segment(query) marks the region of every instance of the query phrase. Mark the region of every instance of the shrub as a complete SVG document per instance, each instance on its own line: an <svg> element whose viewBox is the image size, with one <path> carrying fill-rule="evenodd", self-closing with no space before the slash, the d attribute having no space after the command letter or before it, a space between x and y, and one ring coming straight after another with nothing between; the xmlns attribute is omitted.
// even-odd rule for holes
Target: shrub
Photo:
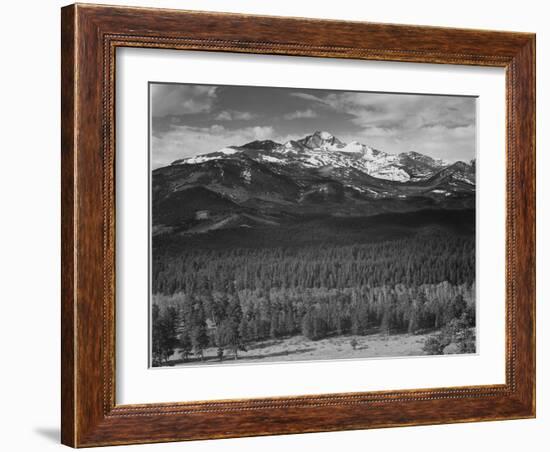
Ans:
<svg viewBox="0 0 550 452"><path fill-rule="evenodd" d="M453 319L447 323L439 333L427 339L424 345L423 349L426 354L433 355L448 353L475 353L476 348L475 335L475 331L470 326L467 314L463 313L461 317L457 319ZM449 346L454 345L454 347Z"/></svg>

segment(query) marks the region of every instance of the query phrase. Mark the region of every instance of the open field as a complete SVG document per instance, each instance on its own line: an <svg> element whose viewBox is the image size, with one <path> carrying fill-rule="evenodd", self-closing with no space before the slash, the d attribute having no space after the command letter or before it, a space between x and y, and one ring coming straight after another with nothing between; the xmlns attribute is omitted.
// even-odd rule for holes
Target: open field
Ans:
<svg viewBox="0 0 550 452"><path fill-rule="evenodd" d="M426 339L434 333L413 335L414 334L404 334L388 335L378 333L365 336L359 336L347 335L316 340L310 340L303 336L296 336L278 339L270 339L252 344L248 347L246 352L240 351L237 361L231 354L225 355L223 361L218 360L215 347L205 348L204 361L192 355L184 363L178 350L171 356L169 362L165 365L208 365L279 362L338 359L353 359L400 356L415 356L424 355L423 346ZM357 343L354 350L352 344L353 338Z"/></svg>

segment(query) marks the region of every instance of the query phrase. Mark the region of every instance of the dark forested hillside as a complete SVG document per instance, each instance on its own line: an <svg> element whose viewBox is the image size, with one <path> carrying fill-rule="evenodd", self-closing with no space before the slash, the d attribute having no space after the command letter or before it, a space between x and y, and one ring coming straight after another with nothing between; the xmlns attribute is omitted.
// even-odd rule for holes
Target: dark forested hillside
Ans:
<svg viewBox="0 0 550 452"><path fill-rule="evenodd" d="M326 221L313 220L287 228L243 228L214 231L204 234L186 234L154 241L152 275L154 302L153 328L159 343L172 335L174 343L163 350L182 350L184 363L203 359L203 349L214 347L220 361L226 353L246 355L247 346L261 340L302 335L312 340L343 334L364 335L374 332L398 333L437 330L453 321L460 321L464 332L475 324L475 261L474 216L472 211L432 212L384 215L367 219L331 219L328 227ZM159 347L153 363L161 365L164 357ZM462 347L471 351L472 341Z"/></svg>
<svg viewBox="0 0 550 452"><path fill-rule="evenodd" d="M429 234L420 234L411 238L384 242L343 245L328 242L298 247L277 247L247 248L243 247L203 248L191 244L176 256L154 255L153 293L172 294L176 292L197 293L223 290L230 282L238 290L281 288L303 289L312 288L340 289L361 286L377 286L403 284L410 286L418 286L422 284L434 284L445 281L455 285L472 283L475 277L474 240L472 236L462 236L433 231Z"/></svg>

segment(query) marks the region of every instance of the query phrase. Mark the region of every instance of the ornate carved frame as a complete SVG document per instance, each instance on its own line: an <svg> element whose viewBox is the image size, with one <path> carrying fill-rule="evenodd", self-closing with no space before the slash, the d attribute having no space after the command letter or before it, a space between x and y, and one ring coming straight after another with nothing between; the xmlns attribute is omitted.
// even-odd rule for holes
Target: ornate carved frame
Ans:
<svg viewBox="0 0 550 452"><path fill-rule="evenodd" d="M533 34L289 18L75 4L62 9L62 389L62 443L75 447L186 440L491 420L535 417L535 38ZM504 67L506 71L507 139L506 150L507 177L506 262L506 384L500 385L318 395L310 396L138 405L116 405L115 400L115 117L115 50L119 47L139 47L270 54Z"/></svg>

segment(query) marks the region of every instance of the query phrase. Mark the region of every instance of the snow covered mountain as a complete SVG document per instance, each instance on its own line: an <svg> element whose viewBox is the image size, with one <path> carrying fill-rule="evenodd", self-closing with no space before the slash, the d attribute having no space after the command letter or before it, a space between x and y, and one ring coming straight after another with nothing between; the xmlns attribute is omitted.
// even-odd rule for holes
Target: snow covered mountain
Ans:
<svg viewBox="0 0 550 452"><path fill-rule="evenodd" d="M327 218L355 218L393 212L412 212L429 209L473 209L475 205L475 166L462 162L449 163L415 152L390 154L357 142L344 143L330 133L318 131L299 140L280 143L269 140L255 141L239 146L229 146L214 152L178 160L168 166L154 170L152 175L153 219L153 233L182 232L206 232L219 229L241 227L262 227L300 222L307 218L323 216Z"/></svg>
<svg viewBox="0 0 550 452"><path fill-rule="evenodd" d="M214 160L223 159L242 153L258 162L264 162L279 165L301 165L311 168L331 167L336 168L353 168L375 178L400 182L415 181L427 179L449 164L441 160L437 160L425 155L413 151L396 155L383 152L356 141L345 143L326 131L318 131L297 141L289 141L282 144L270 140L256 141L240 146L230 146L215 152L175 161L172 165L185 164L196 164Z"/></svg>

